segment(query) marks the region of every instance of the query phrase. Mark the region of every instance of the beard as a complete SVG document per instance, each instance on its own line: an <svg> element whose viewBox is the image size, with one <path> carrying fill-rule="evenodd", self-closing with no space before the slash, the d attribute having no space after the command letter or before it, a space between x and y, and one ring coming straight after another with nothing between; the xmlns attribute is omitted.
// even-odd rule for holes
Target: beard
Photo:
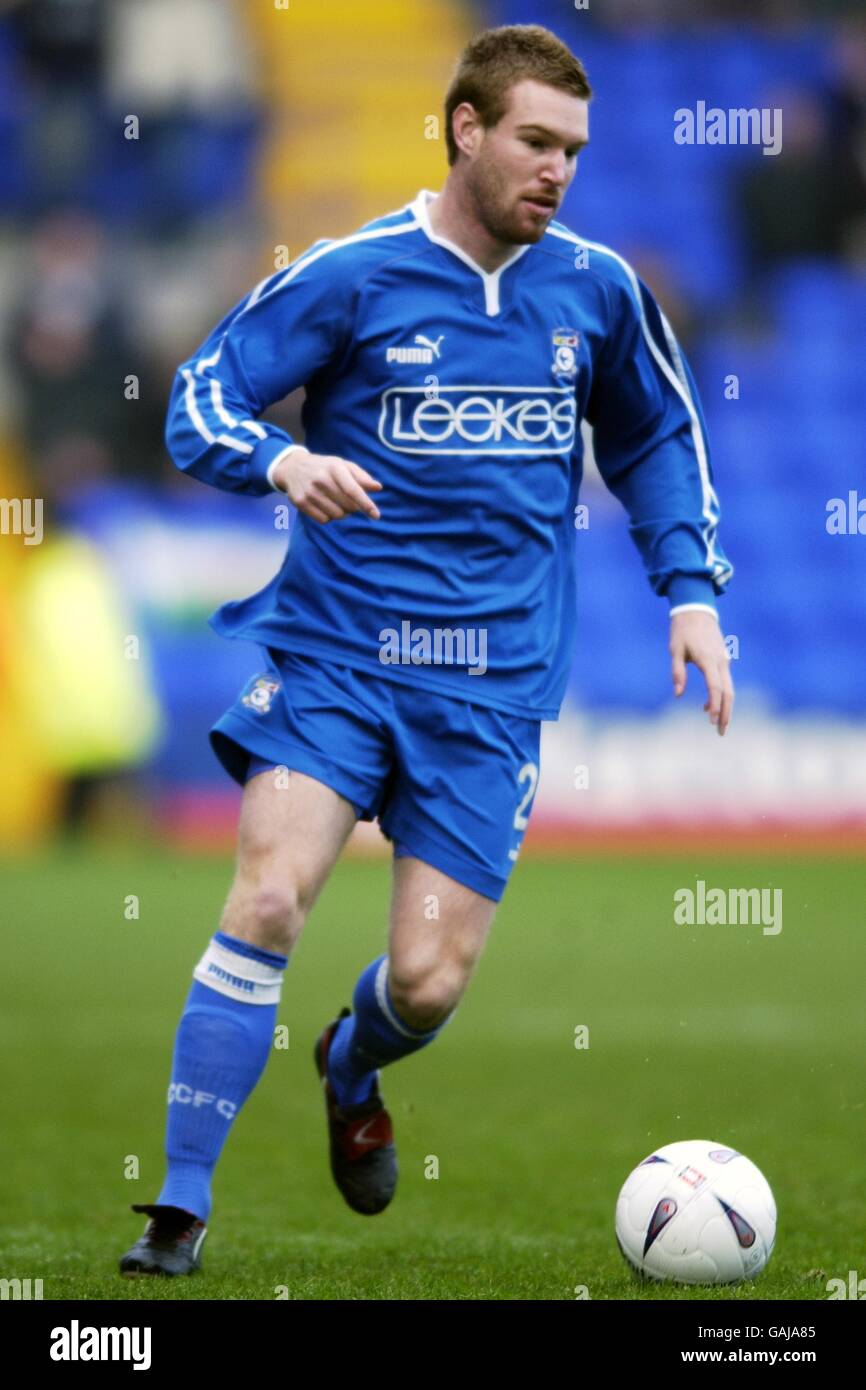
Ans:
<svg viewBox="0 0 866 1390"><path fill-rule="evenodd" d="M492 237L501 242L522 245L536 243L543 237L556 209L551 209L549 217L535 216L527 206L509 192L505 178L498 166L481 158L476 161L467 173L466 184L478 219Z"/></svg>

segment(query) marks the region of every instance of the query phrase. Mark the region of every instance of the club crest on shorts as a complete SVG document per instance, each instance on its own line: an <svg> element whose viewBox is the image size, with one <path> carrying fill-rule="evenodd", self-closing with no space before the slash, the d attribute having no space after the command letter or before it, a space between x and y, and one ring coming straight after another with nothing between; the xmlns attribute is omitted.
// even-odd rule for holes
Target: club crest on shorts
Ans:
<svg viewBox="0 0 866 1390"><path fill-rule="evenodd" d="M580 342L580 335L576 330L566 327L558 327L552 331L553 362L551 370L556 379L574 380L578 372L577 352Z"/></svg>
<svg viewBox="0 0 866 1390"><path fill-rule="evenodd" d="M241 703L259 714L264 714L270 711L274 695L279 690L279 682L266 675L260 675L252 678L241 698Z"/></svg>

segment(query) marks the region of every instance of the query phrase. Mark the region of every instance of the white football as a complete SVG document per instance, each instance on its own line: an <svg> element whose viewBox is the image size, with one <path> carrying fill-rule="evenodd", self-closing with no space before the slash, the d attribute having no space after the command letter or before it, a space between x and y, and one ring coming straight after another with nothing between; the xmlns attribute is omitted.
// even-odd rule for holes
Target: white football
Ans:
<svg viewBox="0 0 866 1390"><path fill-rule="evenodd" d="M755 1277L767 1264L773 1249L776 1230L776 1208L772 1190L762 1173L747 1157L726 1146L708 1141L680 1141L655 1150L632 1171L622 1188L616 1204L615 1228L619 1247L628 1264L642 1277L688 1284L728 1284Z"/></svg>

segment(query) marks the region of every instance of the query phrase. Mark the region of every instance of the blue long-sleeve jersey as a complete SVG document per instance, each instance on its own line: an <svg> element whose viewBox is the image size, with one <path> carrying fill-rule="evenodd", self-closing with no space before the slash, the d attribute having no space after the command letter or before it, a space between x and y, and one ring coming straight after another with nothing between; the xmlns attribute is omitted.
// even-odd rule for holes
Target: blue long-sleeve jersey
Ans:
<svg viewBox="0 0 866 1390"><path fill-rule="evenodd" d="M256 495L269 493L275 464L293 442L285 431L257 419L268 406L303 385L306 446L359 464L381 482L379 521L358 513L324 524L297 513L283 567L262 592L220 608L210 622L220 634L334 661L527 717L556 719L565 689L575 640L575 513L582 470L581 419L593 425L596 461L605 482L625 506L651 585L673 605L713 604L732 572L716 540L718 513L703 419L690 370L652 294L623 259L553 221L539 243L522 247L495 273L484 272L463 250L432 232L426 189L414 202L344 238L317 242L290 266L262 283L220 323L196 354L178 369L167 422L167 443L177 467L218 488Z"/></svg>

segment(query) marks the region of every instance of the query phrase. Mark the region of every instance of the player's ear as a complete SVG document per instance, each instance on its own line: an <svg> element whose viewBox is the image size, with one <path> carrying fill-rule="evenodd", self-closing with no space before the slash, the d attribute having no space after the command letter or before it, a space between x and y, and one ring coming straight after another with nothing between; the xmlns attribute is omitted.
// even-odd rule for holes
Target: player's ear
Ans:
<svg viewBox="0 0 866 1390"><path fill-rule="evenodd" d="M483 134L483 127L478 113L472 104L467 101L457 106L452 116L452 128L455 141L459 150L471 158L475 156Z"/></svg>

